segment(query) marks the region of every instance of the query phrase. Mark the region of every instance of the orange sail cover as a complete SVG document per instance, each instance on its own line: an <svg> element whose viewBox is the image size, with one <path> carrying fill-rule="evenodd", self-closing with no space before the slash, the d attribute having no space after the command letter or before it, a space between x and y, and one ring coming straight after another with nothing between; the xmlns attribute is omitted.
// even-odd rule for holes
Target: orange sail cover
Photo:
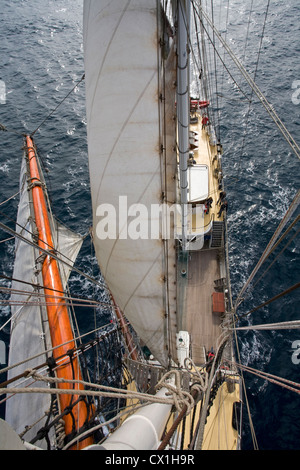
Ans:
<svg viewBox="0 0 300 470"><path fill-rule="evenodd" d="M58 378L62 378L70 380L82 380L78 358L73 356L72 365L67 354L75 345L74 337L72 327L70 322L68 309L64 300L63 287L57 261L49 255L44 258L42 268L42 272L46 301L48 298L47 309L52 346L55 349L53 353L54 359L66 355L66 359L62 362L56 370ZM54 249L51 229L48 210L39 171L36 154L31 137L26 135L26 140L32 188L32 194L36 226L38 231L38 243L41 248L50 251ZM65 426L65 432L67 436L71 433L81 428L88 418L88 408L85 402L82 400L72 408L72 411L64 416ZM62 412L79 398L77 395L65 395L61 394L59 397ZM77 389L82 390L85 388L80 384L69 384L60 384L59 387L65 389ZM76 445L76 449L83 448L93 443L92 438L88 438Z"/></svg>

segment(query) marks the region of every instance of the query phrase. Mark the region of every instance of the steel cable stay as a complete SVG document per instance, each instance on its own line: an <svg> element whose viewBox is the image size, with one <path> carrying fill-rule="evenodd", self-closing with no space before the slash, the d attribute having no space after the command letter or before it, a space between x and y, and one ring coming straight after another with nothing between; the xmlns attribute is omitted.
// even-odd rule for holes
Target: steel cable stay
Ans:
<svg viewBox="0 0 300 470"><path fill-rule="evenodd" d="M215 75L215 87L217 103L217 115L218 127L220 130L219 113L219 98L222 98L222 93L219 93L218 88L217 82L216 59L216 54L223 65L223 73L225 69L239 92L243 94L244 98L249 102L249 106L247 118L248 123L248 119L250 110L253 99L253 89L250 98L247 95L243 90L231 73L229 69L224 62L225 58L225 49L224 52L224 60L221 56L219 52L216 47L215 40L215 30L213 30L213 38L211 38L208 32L207 28L205 28L203 20L197 11L197 14L199 17L202 28L205 32L208 39L213 48L214 59ZM265 23L266 25L267 11L266 13L262 34L259 48L255 74L257 70L260 53L261 52L262 42L264 35ZM243 150L246 135L244 135L242 146L242 152ZM213 5L211 5L212 19L213 22ZM227 28L228 16L228 12L227 10L226 26ZM221 87L223 87L224 72L222 78L222 83ZM195 8L193 4L194 10L194 16L196 15ZM196 29L197 41L199 32L198 33ZM199 57L201 57L201 55L199 51ZM220 134L218 139L220 141ZM196 23L196 17L195 19L195 25ZM199 50L199 44L197 49ZM229 1L228 4L229 7ZM227 36L227 30L226 33Z"/></svg>
<svg viewBox="0 0 300 470"><path fill-rule="evenodd" d="M239 363L235 364L240 370L244 391L245 398L250 424L250 428L254 446L257 450L258 447L247 396L247 392L243 375L243 372L249 372L269 381L299 394L300 391L286 384L289 383L299 388L299 384L283 379L261 371L257 371L241 364L241 358L239 352L239 347L237 337L237 331L258 330L289 330L300 329L300 320L264 324L260 325L251 325L243 327L237 327L236 322L238 319L251 313L292 292L299 288L300 283L297 283L284 291L243 315L238 317L235 315L231 319L232 325L226 327L234 331L236 347L238 352L238 357ZM271 254L299 219L298 216L276 243L280 230L277 237L274 235L273 244L270 243L265 251L267 257ZM278 256L282 253L293 239L299 232L299 230L281 251L260 278L262 277L274 262ZM286 216L287 220L291 216L288 209ZM291 206L293 211L293 203L297 200L297 196L296 196ZM283 221L281 229L285 226ZM241 302L244 300L242 297Z"/></svg>
<svg viewBox="0 0 300 470"><path fill-rule="evenodd" d="M44 302L33 300L19 300L21 301L13 300L6 300L0 299L0 304L18 306L18 305L23 307L28 306L40 306L57 305L56 299L59 300L64 300L60 297L56 297L52 302L50 301L44 301ZM96 304L96 306L104 305L108 306L110 304L102 302L84 304L82 303L74 303L70 297L70 299L66 298L63 304L67 306L86 307L94 308ZM34 294L31 294L30 297L38 297ZM0 331L4 328L2 327L1 326Z"/></svg>
<svg viewBox="0 0 300 470"><path fill-rule="evenodd" d="M254 449L258 450L259 448L256 436L248 399L244 376L244 372L250 373L277 385L290 390L299 394L300 392L300 385L294 382L287 379L272 375L272 374L261 371L242 364L241 361L239 346L237 338L237 333L236 328L233 328L235 336L235 340L239 362L228 362L239 369L243 387L245 399L245 403L247 410L249 420L250 428Z"/></svg>
<svg viewBox="0 0 300 470"><path fill-rule="evenodd" d="M208 32L207 28L204 26L204 22L192 1L194 16L198 15L201 26L205 32L209 41L212 46L214 50L214 54L216 54L221 62L224 68L223 68L222 80L221 89L223 88L224 74L224 69L225 69L230 77L237 88L239 92L243 94L247 101L251 101L250 99L242 89L233 76L228 68L225 63L225 49L223 59L216 47L215 40L215 31L213 28L213 40ZM226 41L227 33L227 29L229 14L229 0L228 1L227 6L225 39ZM222 93L217 90L218 87L216 85L216 96L223 96ZM213 10L213 4L211 4L212 18L212 22L214 25L213 15L214 17ZM198 41L198 36L201 32L196 31L197 39ZM216 69L216 63L215 65L215 71ZM197 49L199 50L199 45ZM201 56L199 51L199 56ZM232 100L232 96L230 99ZM196 25L196 18L195 23Z"/></svg>
<svg viewBox="0 0 300 470"><path fill-rule="evenodd" d="M198 52L200 59L202 56L202 62L203 66L202 73L203 77L202 80L204 81L205 99L211 101L213 94L213 90L212 77L208 72L211 68L211 48L209 47L209 43L206 43L205 38L205 33L204 35L205 30L204 26L200 22L200 29L201 49L201 53L199 50ZM212 110L208 108L207 110L207 114L210 120L215 128L215 115Z"/></svg>
<svg viewBox="0 0 300 470"><path fill-rule="evenodd" d="M292 286L291 286L287 289L276 295L270 299L264 302L258 306L243 314L238 316L239 319L243 318L266 306L284 296L290 293L299 288L300 283L297 283ZM299 233L300 229L299 229L296 234L292 237L266 269L255 283L251 286L250 285L248 290L247 295L253 290L258 283L264 276L274 264L275 262L290 244L293 240ZM244 301L246 296L245 295L241 301L241 302ZM247 329L243 327L242 327L238 329ZM259 328L262 329L264 328Z"/></svg>
<svg viewBox="0 0 300 470"><path fill-rule="evenodd" d="M21 306L5 323L0 326L0 331L2 331L20 312L24 307L33 306L41 306L57 305L57 301L64 301L64 305L71 307L93 308L98 307L108 307L113 309L111 303L103 301L97 301L80 297L73 297L69 294L63 292L59 295L51 295L36 291L19 290L0 286L0 291L7 293L13 294L17 297L27 296L26 300L8 299L0 299L0 305ZM38 289L43 289L43 286L32 285ZM56 292L60 294L60 291Z"/></svg>
<svg viewBox="0 0 300 470"><path fill-rule="evenodd" d="M1 206L5 204L11 200L13 199L20 194L21 190L20 190L14 194L4 201L0 203L0 207Z"/></svg>

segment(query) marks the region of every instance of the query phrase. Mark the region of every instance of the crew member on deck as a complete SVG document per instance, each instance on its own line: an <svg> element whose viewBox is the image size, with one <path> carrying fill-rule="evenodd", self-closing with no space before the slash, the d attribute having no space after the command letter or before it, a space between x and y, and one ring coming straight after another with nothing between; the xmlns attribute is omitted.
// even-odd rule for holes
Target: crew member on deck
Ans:
<svg viewBox="0 0 300 470"><path fill-rule="evenodd" d="M208 361L212 361L215 356L215 353L213 348L212 346L208 354L207 359Z"/></svg>
<svg viewBox="0 0 300 470"><path fill-rule="evenodd" d="M206 214L209 214L209 211L212 205L213 199L214 198L210 197L206 200L205 204L205 208L204 210Z"/></svg>
<svg viewBox="0 0 300 470"><path fill-rule="evenodd" d="M219 204L225 199L226 195L226 191L222 191L221 190L219 199L217 203L218 204Z"/></svg>
<svg viewBox="0 0 300 470"><path fill-rule="evenodd" d="M207 359L206 373L207 372L209 374L211 370L213 361L215 356L215 353L213 347L211 347L211 349L208 354Z"/></svg>
<svg viewBox="0 0 300 470"><path fill-rule="evenodd" d="M218 215L218 217L221 217L222 212L225 210L227 211L228 205L227 201L225 200L221 205Z"/></svg>
<svg viewBox="0 0 300 470"><path fill-rule="evenodd" d="M202 121L202 129L204 129L209 122L209 118L207 116L203 116Z"/></svg>
<svg viewBox="0 0 300 470"><path fill-rule="evenodd" d="M196 161L194 157L194 153L195 152L191 151L189 153L188 165L195 165L196 163Z"/></svg>

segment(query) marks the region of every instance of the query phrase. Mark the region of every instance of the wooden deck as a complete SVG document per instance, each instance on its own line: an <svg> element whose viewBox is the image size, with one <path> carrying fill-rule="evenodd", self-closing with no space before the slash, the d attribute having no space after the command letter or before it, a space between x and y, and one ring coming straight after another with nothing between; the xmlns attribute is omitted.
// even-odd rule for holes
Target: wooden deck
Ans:
<svg viewBox="0 0 300 470"><path fill-rule="evenodd" d="M205 251L191 252L188 267L188 280L186 294L186 317L183 321L183 329L190 332L192 345L192 358L195 364L200 364L205 362L205 355L202 348L205 348L206 354L212 347L216 348L216 342L218 337L221 333L220 325L221 321L220 315L212 312L212 294L214 291L214 281L220 278L220 269L217 250L209 250Z"/></svg>
<svg viewBox="0 0 300 470"><path fill-rule="evenodd" d="M191 350L192 358L196 365L203 364L206 360L206 355L212 347L216 350L217 340L221 333L220 325L222 320L220 314L213 313L212 308L212 295L215 290L215 281L221 278L224 274L224 256L223 249L209 249L206 245L201 251L190 251L188 259L188 276L185 294L186 307L182 324L183 329L190 332L192 345ZM199 118L198 124L192 125L191 130L196 133L197 147L194 151L194 158L197 164L206 164L209 168L209 195L213 200L209 214L205 216L205 226L211 221L222 222L224 214L219 216L220 205L218 203L220 192L219 182L220 170L217 154L217 147L210 144L208 135L206 129L202 130L202 126Z"/></svg>

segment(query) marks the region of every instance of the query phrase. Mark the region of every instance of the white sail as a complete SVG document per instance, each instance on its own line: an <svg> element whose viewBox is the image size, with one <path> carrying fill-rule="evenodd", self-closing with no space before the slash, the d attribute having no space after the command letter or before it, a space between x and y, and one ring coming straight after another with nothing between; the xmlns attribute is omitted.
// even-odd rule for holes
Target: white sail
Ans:
<svg viewBox="0 0 300 470"><path fill-rule="evenodd" d="M159 2L155 0L113 1L86 0L84 4L84 33L88 142L91 187L93 210L95 250L102 273L118 305L152 353L162 364L167 365L170 355L174 355L176 324L175 244L172 233L169 240L163 240L161 234L151 237L151 229L156 228L157 218L151 216L151 209L160 207L167 185L168 197L175 198L175 171L176 157L171 160L170 155L174 156L175 136L171 131L165 141L162 136L163 118L168 132L175 125L171 117L175 107L174 82L171 69L166 72L166 90L161 90L161 78L158 28L160 23ZM105 226L110 232L106 238L103 232ZM163 164L162 146L167 156ZM168 94L172 96L169 103L164 101ZM174 57L174 51L170 55L170 63ZM158 99L162 92L164 100Z"/></svg>
<svg viewBox="0 0 300 470"><path fill-rule="evenodd" d="M8 371L8 379L13 378L23 373L23 371L44 363L47 358L45 351L51 348L51 343L43 288L36 289L36 285L42 286L41 265L43 258L38 249L17 238L15 249L15 259L12 286L13 292L11 296L11 334L9 356L9 366L23 362L25 358L29 358L26 362ZM36 423L24 436L25 441L29 441L45 423L46 417L45 413L49 411L51 398L48 394L34 394L34 399L32 394L17 394L8 398L6 404L6 420L18 434L24 432L26 426ZM34 241L32 236L35 232L34 218L32 212L31 192L28 187L28 179L25 157L22 163L20 179L20 199L18 211L16 231L31 242ZM82 237L74 233L55 221L53 229L53 240L55 248L63 260L66 255L66 261L69 265L73 264L82 244ZM61 265L61 271L62 281L65 288L70 272L69 268ZM13 386L25 387L29 386L35 386L32 381L21 378L17 382L13 382ZM46 447L45 441L37 443L41 448ZM48 385L39 382L37 386L42 387Z"/></svg>
<svg viewBox="0 0 300 470"><path fill-rule="evenodd" d="M68 282L69 276L71 272L71 267L74 263L76 259L81 248L83 242L83 238L78 234L72 231L68 228L62 224L53 217L53 242L61 260L66 262L59 263L60 272L63 288L65 289Z"/></svg>

